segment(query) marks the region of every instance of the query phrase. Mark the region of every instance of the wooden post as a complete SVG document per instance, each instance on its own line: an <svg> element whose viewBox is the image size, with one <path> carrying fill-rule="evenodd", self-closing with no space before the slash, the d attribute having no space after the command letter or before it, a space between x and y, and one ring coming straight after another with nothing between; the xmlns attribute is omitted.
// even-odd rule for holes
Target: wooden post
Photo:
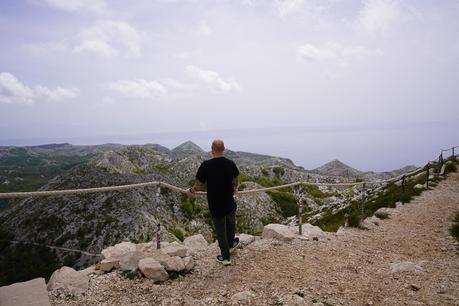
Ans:
<svg viewBox="0 0 459 306"><path fill-rule="evenodd" d="M360 223L362 223L364 219L365 205L365 183L363 183L362 188L362 192L361 209L361 214Z"/></svg>
<svg viewBox="0 0 459 306"><path fill-rule="evenodd" d="M299 230L299 235L302 235L302 218L303 208L303 204L301 200L300 199L299 208L298 222Z"/></svg>
<svg viewBox="0 0 459 306"><path fill-rule="evenodd" d="M405 177L403 174L401 181L401 198L400 196L401 200L400 198L402 204L404 204L404 200L405 188Z"/></svg>
<svg viewBox="0 0 459 306"><path fill-rule="evenodd" d="M439 158L440 168L443 164L443 152L441 152Z"/></svg>
<svg viewBox="0 0 459 306"><path fill-rule="evenodd" d="M427 163L426 168L426 189L430 188L429 187L429 163Z"/></svg>
<svg viewBox="0 0 459 306"><path fill-rule="evenodd" d="M160 185L157 190L156 197L158 200L156 209L157 215L157 220L156 239L156 248L159 249L161 248L161 228L160 219L159 208L160 204L159 200L160 192Z"/></svg>

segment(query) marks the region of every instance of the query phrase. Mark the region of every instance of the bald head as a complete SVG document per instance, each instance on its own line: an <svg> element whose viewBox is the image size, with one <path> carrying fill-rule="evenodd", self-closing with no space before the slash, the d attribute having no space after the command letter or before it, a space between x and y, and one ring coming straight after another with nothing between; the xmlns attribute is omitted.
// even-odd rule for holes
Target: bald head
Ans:
<svg viewBox="0 0 459 306"><path fill-rule="evenodd" d="M221 139L215 139L212 143L211 150L212 148L212 153L219 155L223 154L224 148L225 150L224 143Z"/></svg>

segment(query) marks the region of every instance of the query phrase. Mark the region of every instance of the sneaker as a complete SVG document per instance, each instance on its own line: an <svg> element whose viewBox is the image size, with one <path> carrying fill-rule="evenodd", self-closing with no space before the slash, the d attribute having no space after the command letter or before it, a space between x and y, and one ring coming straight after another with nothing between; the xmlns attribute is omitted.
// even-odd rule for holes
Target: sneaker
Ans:
<svg viewBox="0 0 459 306"><path fill-rule="evenodd" d="M239 243L240 241L238 237L235 237L233 241L233 245L229 248L234 249L239 245Z"/></svg>
<svg viewBox="0 0 459 306"><path fill-rule="evenodd" d="M236 250L238 246L240 241L238 237L235 237L233 241L233 245L231 246L230 247L230 253L232 253Z"/></svg>
<svg viewBox="0 0 459 306"><path fill-rule="evenodd" d="M216 258L218 262L222 263L225 266L231 265L231 261L227 259L224 259L222 255L218 255Z"/></svg>

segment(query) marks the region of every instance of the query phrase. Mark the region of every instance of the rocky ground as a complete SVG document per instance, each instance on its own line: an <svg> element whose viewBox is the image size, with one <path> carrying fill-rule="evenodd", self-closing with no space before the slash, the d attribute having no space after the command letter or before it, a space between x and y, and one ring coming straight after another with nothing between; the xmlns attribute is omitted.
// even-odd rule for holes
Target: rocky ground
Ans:
<svg viewBox="0 0 459 306"><path fill-rule="evenodd" d="M378 221L379 225L372 226L367 230L349 228L319 240L304 240L296 239L290 242L261 239L238 251L232 258L233 266L223 267L214 260L218 250L214 245L201 255L193 272L161 284L153 284L151 280L141 278L130 280L115 272L91 277L87 294L72 297L50 293L52 305L222 305L233 304L268 305L459 305L459 257L457 251L458 246L448 230L455 212L459 210L459 173L454 173L432 190L425 192L410 203L401 207L387 219Z"/></svg>

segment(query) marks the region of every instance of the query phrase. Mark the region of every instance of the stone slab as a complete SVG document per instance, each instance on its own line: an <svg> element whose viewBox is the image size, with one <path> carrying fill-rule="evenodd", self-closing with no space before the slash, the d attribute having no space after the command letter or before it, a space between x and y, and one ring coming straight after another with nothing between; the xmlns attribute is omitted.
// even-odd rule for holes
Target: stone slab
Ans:
<svg viewBox="0 0 459 306"><path fill-rule="evenodd" d="M37 278L32 280L24 282L12 284L12 285L0 287L0 306L51 306L49 299L46 284L44 278Z"/></svg>

